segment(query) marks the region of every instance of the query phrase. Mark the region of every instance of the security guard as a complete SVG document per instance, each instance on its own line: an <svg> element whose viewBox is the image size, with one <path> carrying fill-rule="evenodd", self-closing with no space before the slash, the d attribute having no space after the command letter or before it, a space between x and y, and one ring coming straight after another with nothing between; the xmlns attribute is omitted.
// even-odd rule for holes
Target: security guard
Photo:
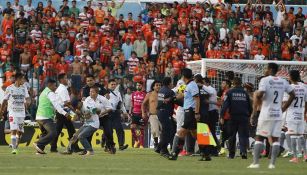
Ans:
<svg viewBox="0 0 307 175"><path fill-rule="evenodd" d="M113 110L110 114L110 119L112 124L112 128L116 130L116 133L118 138L119 148L120 150L124 150L128 148L128 144L125 144L124 146L125 140L124 130L121 121L121 112L126 116L128 116L127 112L124 105L120 92L115 90L117 84L115 79L110 79L108 82L109 100L112 106L112 110ZM113 129L112 132L113 134Z"/></svg>
<svg viewBox="0 0 307 175"><path fill-rule="evenodd" d="M190 132L192 133L193 137L196 137L197 120L201 119L200 118L200 106L199 89L195 81L193 81L193 76L192 71L191 69L184 68L182 71L183 80L186 84L186 88L184 94L184 102L183 107L185 112L184 115L184 121L182 127L176 134L173 140L173 144L172 151L171 155L169 156L169 160L177 160L179 152L180 152L183 146L184 142L184 137ZM180 98L178 95L178 99Z"/></svg>
<svg viewBox="0 0 307 175"><path fill-rule="evenodd" d="M229 144L229 159L233 159L235 155L236 145L236 134L238 133L239 136L240 150L241 155L242 159L247 159L247 151L249 132L248 128L249 122L249 115L250 117L252 111L252 107L248 93L245 91L241 85L241 79L239 78L234 78L233 82L234 86L234 87L227 92L225 99L223 103L221 111L220 116L224 116L225 113L228 108L229 110L230 115L229 126L230 133Z"/></svg>
<svg viewBox="0 0 307 175"><path fill-rule="evenodd" d="M157 115L162 127L162 130L160 136L160 141L156 150L155 151L163 156L168 157L169 153L167 149L168 144L171 142L174 131L172 120L172 117L174 108L174 104L175 94L172 90L172 81L170 77L165 77L162 82L163 86L160 90L158 94L158 102L157 111L158 109Z"/></svg>
<svg viewBox="0 0 307 175"><path fill-rule="evenodd" d="M210 121L209 120L210 116L209 115L209 98L210 94L209 93L204 85L203 78L200 74L196 74L198 75L195 75L194 79L197 84L199 89L200 107L200 122L202 123L206 123L209 127L211 132L212 127L211 129L210 126L212 125L209 125ZM211 160L210 156L210 152L212 149L210 145L205 145L207 146L199 146L201 157L200 161L209 161Z"/></svg>

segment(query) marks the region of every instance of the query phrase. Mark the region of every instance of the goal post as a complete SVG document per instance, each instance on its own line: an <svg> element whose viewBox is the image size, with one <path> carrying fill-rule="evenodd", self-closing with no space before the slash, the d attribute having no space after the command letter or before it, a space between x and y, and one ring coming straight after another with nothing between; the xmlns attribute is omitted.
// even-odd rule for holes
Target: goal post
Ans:
<svg viewBox="0 0 307 175"><path fill-rule="evenodd" d="M194 74L200 74L209 78L213 86L218 89L220 88L222 80L227 79L231 79L231 77L241 77L243 83L249 82L253 84L256 89L258 86L259 80L263 75L264 69L267 64L273 62L279 65L279 71L277 75L287 79L290 70L296 70L300 71L301 75L301 79L305 82L307 82L307 62L291 61L286 61L264 60L244 60L222 59L211 59L203 58L202 60L194 61L187 62L187 67L191 69Z"/></svg>

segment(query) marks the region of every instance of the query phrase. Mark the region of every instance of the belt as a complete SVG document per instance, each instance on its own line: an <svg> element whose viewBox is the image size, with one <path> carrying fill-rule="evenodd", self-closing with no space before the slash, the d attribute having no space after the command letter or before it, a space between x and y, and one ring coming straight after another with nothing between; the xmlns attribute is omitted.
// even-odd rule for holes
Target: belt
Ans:
<svg viewBox="0 0 307 175"><path fill-rule="evenodd" d="M149 113L149 115L156 115L158 114Z"/></svg>
<svg viewBox="0 0 307 175"><path fill-rule="evenodd" d="M191 108L188 109L184 109L184 112L192 112L193 111L194 113L195 109Z"/></svg>

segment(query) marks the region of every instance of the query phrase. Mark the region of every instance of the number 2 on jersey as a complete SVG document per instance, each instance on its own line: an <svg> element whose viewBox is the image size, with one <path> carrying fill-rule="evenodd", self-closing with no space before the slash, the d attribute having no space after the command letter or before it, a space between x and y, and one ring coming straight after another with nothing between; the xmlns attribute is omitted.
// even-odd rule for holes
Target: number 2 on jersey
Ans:
<svg viewBox="0 0 307 175"><path fill-rule="evenodd" d="M273 103L277 104L278 102L277 103L278 95L278 91L274 91L274 97L275 95L273 102Z"/></svg>

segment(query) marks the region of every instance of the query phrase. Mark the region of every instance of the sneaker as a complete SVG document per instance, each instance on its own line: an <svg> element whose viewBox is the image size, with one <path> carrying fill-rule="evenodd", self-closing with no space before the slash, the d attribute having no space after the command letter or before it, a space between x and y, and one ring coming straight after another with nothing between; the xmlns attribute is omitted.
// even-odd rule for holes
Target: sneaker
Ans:
<svg viewBox="0 0 307 175"><path fill-rule="evenodd" d="M139 143L140 145L139 141L135 141L134 146L132 147L137 148L139 148Z"/></svg>
<svg viewBox="0 0 307 175"><path fill-rule="evenodd" d="M303 156L303 154L302 153L298 153L297 156L298 158L302 158Z"/></svg>
<svg viewBox="0 0 307 175"><path fill-rule="evenodd" d="M275 169L275 165L271 164L269 164L268 169Z"/></svg>
<svg viewBox="0 0 307 175"><path fill-rule="evenodd" d="M80 151L79 155L86 155L87 153L87 151L85 150L81 152Z"/></svg>
<svg viewBox="0 0 307 175"><path fill-rule="evenodd" d="M178 156L186 156L187 155L187 151L186 150L182 150L179 154Z"/></svg>
<svg viewBox="0 0 307 175"><path fill-rule="evenodd" d="M46 154L42 149L38 147L37 143L33 143L33 145L37 152L41 154Z"/></svg>
<svg viewBox="0 0 307 175"><path fill-rule="evenodd" d="M288 151L281 157L286 158L294 155L293 154L293 153L289 151Z"/></svg>
<svg viewBox="0 0 307 175"><path fill-rule="evenodd" d="M78 154L80 155L89 156L94 155L94 151L85 151L81 153L85 153L83 154Z"/></svg>
<svg viewBox="0 0 307 175"><path fill-rule="evenodd" d="M295 157L291 159L290 158L289 162L294 163L298 163L299 159Z"/></svg>
<svg viewBox="0 0 307 175"><path fill-rule="evenodd" d="M142 145L141 144L139 148L141 149L144 149L144 146Z"/></svg>
<svg viewBox="0 0 307 175"><path fill-rule="evenodd" d="M210 156L203 156L198 160L201 161L211 161L212 160Z"/></svg>
<svg viewBox="0 0 307 175"><path fill-rule="evenodd" d="M128 144L120 146L119 145L119 150L124 150L128 148Z"/></svg>
<svg viewBox="0 0 307 175"><path fill-rule="evenodd" d="M115 154L116 152L116 148L115 147L111 147L109 150L110 155L111 154Z"/></svg>
<svg viewBox="0 0 307 175"><path fill-rule="evenodd" d="M71 155L72 153L72 151L67 150L65 151L60 153L60 154L65 155Z"/></svg>
<svg viewBox="0 0 307 175"><path fill-rule="evenodd" d="M253 164L252 162L252 164L247 167L247 168L251 169L255 169L260 168L260 165L258 164Z"/></svg>
<svg viewBox="0 0 307 175"><path fill-rule="evenodd" d="M171 155L167 152L165 153L160 153L161 156L165 158L169 159L169 158Z"/></svg>
<svg viewBox="0 0 307 175"><path fill-rule="evenodd" d="M226 153L226 149L225 148L221 148L220 153L219 151L219 155L225 155Z"/></svg>
<svg viewBox="0 0 307 175"><path fill-rule="evenodd" d="M170 160L177 160L178 158L178 157L175 153L171 153L169 157L167 158Z"/></svg>
<svg viewBox="0 0 307 175"><path fill-rule="evenodd" d="M14 154L18 154L18 150L17 149L13 149L11 153Z"/></svg>

